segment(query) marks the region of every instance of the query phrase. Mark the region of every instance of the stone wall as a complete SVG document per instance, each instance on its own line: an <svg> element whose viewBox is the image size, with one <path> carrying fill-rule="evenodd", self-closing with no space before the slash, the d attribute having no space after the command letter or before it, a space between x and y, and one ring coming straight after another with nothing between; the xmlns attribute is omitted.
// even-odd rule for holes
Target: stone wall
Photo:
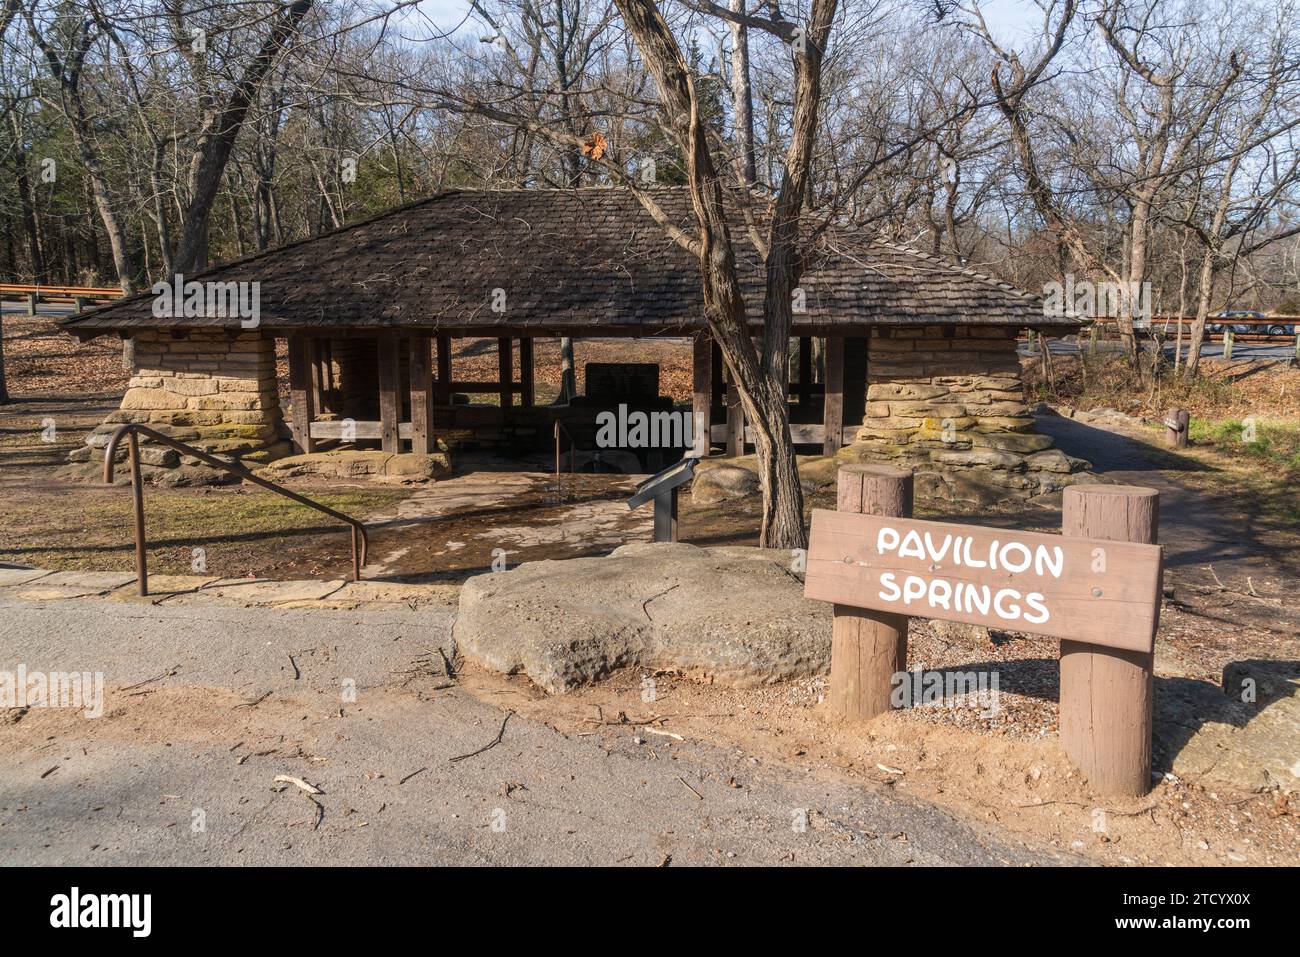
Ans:
<svg viewBox="0 0 1300 957"><path fill-rule="evenodd" d="M1073 482L1088 465L1053 448L1053 439L1037 433L1026 401L1013 328L951 326L875 327L870 338L866 413L856 441L841 451L841 457L862 461L885 461L916 469L919 493L975 502L1054 491Z"/></svg>
<svg viewBox="0 0 1300 957"><path fill-rule="evenodd" d="M208 452L237 457L248 464L263 463L290 454L289 431L284 423L277 392L274 339L256 333L192 332L178 339L165 332L145 331L135 337L135 369L118 411L112 414L87 437L85 447L72 452L73 473L94 477L102 466L103 449L117 426L124 423L143 423L178 440ZM142 451L143 470L150 481L171 485L202 484L225 480L222 473L168 447L143 441Z"/></svg>

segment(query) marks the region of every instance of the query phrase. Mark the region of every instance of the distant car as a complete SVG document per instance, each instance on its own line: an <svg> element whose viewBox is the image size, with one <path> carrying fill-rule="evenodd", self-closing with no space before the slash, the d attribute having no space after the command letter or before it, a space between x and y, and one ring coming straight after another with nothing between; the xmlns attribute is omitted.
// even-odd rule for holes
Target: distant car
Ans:
<svg viewBox="0 0 1300 957"><path fill-rule="evenodd" d="M1242 324L1207 323L1206 330L1211 333L1219 334L1224 332L1229 326L1235 334L1246 334L1256 330L1258 326ZM1241 318L1262 319L1266 318L1262 312L1240 310L1232 311L1224 310L1217 318Z"/></svg>

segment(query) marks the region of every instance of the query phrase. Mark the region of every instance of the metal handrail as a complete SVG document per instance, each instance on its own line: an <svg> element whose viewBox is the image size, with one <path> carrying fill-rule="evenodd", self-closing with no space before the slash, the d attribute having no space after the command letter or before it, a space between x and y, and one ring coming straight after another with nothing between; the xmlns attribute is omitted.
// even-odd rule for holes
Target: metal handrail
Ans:
<svg viewBox="0 0 1300 957"><path fill-rule="evenodd" d="M557 501L562 500L561 457L561 433L568 437L570 450L570 472L574 471L576 464L576 442L572 435L557 418L554 424L556 488L557 492Z"/></svg>
<svg viewBox="0 0 1300 957"><path fill-rule="evenodd" d="M136 558L139 594L144 597L148 594L142 481L140 467L138 433L144 433L152 439L217 468L348 524L351 528L353 581L360 581L360 571L366 562L368 539L365 527L360 521L257 476L241 463L225 461L142 424L128 423L115 430L105 449L104 482L112 485L114 460L118 444L125 435L128 439L128 454L133 488Z"/></svg>

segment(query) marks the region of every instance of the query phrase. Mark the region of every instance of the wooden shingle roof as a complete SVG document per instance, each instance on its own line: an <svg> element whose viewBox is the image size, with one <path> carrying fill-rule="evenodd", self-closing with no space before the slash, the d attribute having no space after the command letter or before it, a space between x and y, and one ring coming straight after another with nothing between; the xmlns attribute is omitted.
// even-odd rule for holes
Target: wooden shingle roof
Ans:
<svg viewBox="0 0 1300 957"><path fill-rule="evenodd" d="M325 332L394 328L468 335L673 335L701 328L703 303L697 262L671 240L629 191L609 187L572 190L473 190L442 193L322 235L214 267L185 280L260 283L260 328ZM917 251L872 240L847 229L829 229L802 281L807 310L794 316L796 330L834 334L864 325L959 324L1072 327L1073 319L1045 318L1041 300L1006 284ZM83 338L142 329L239 328L238 317L156 317L152 291L64 320L64 329ZM762 264L739 223L733 231L745 292L757 325L763 288ZM681 186L655 190L655 198L674 221L693 233L689 193Z"/></svg>

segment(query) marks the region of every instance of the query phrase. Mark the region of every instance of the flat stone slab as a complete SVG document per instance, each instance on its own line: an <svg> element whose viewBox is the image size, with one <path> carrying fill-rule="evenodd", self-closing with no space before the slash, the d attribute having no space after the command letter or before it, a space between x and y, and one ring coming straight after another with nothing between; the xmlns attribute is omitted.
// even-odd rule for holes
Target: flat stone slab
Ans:
<svg viewBox="0 0 1300 957"><path fill-rule="evenodd" d="M0 596L30 600L51 600L98 598L114 603L159 606L206 606L291 609L368 610L402 612L425 609L447 613L457 602L459 586L451 582L416 584L370 580L360 582L301 580L280 581L250 578L225 578L214 576L157 574L149 576L149 595L138 596L135 576L122 573L84 572L53 572L43 569L0 569Z"/></svg>
<svg viewBox="0 0 1300 957"><path fill-rule="evenodd" d="M15 568L0 568L0 588L11 587L25 584L50 574L49 570L39 569Z"/></svg>
<svg viewBox="0 0 1300 957"><path fill-rule="evenodd" d="M320 600L294 602L292 607L308 607L347 610L362 608L389 608L420 609L428 607L447 608L456 605L459 588L455 583L429 584L410 584L365 580L357 582L348 582L341 589Z"/></svg>
<svg viewBox="0 0 1300 957"><path fill-rule="evenodd" d="M144 604L154 604L171 599L179 595L193 593L204 587L221 580L216 576L200 576L157 574L149 574L148 579L148 595L140 596L134 586L135 579L122 588L117 589L107 596L109 601Z"/></svg>
<svg viewBox="0 0 1300 957"><path fill-rule="evenodd" d="M736 547L706 549L682 543L624 545L605 557L529 562L510 570L473 577L462 587L459 614L452 636L465 654L484 666L503 673L523 673L548 692L557 693L587 684L623 667L671 668L735 687L755 686L828 671L831 645L831 605L805 600L791 551Z"/></svg>
<svg viewBox="0 0 1300 957"><path fill-rule="evenodd" d="M1252 661L1229 664L1222 690L1208 682L1179 678L1162 680L1157 689L1154 737L1156 751L1176 775L1216 780L1249 791L1277 788L1290 792L1300 791L1300 664L1288 661ZM1248 678L1252 683L1248 688L1243 681Z"/></svg>
<svg viewBox="0 0 1300 957"><path fill-rule="evenodd" d="M44 574L25 585L15 586L10 594L25 600L59 600L103 596L117 589L136 581L136 576L132 573L104 572L54 572Z"/></svg>
<svg viewBox="0 0 1300 957"><path fill-rule="evenodd" d="M246 607L273 607L292 608L301 603L317 602L340 590L346 583L342 580L316 581L312 580L276 581L261 579L219 579L195 592L180 594L167 600L167 605L203 604L228 604Z"/></svg>

